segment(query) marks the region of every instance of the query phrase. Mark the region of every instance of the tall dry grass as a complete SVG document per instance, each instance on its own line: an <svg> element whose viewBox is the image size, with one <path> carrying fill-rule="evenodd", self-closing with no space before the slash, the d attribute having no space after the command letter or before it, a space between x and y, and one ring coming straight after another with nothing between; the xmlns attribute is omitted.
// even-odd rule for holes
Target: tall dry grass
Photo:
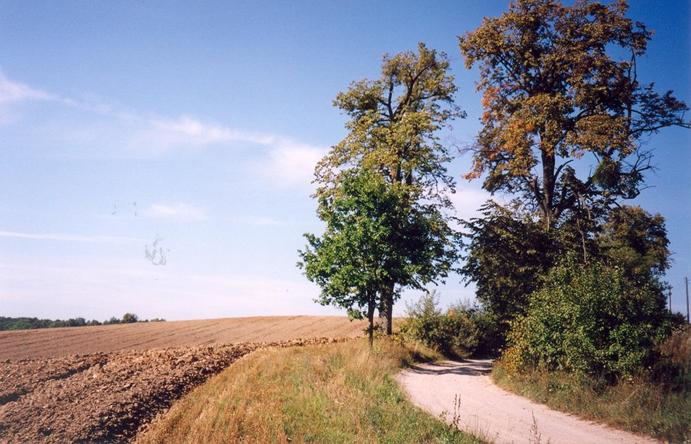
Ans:
<svg viewBox="0 0 691 444"><path fill-rule="evenodd" d="M375 348L371 353L363 339L345 343L259 351L242 359L183 398L165 415L153 423L147 432L137 437L141 443L162 443L295 442L362 443L373 442L406 443L442 442L457 443L480 442L474 438L428 415L410 404L392 377L404 365L414 359L434 357L429 351L413 349L392 341L382 339L375 342Z"/></svg>

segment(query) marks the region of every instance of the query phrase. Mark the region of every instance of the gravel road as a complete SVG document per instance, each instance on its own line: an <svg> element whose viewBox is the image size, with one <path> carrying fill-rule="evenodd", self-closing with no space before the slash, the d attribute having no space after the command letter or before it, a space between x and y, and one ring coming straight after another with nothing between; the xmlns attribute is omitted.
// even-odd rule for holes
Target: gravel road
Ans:
<svg viewBox="0 0 691 444"><path fill-rule="evenodd" d="M484 436L487 440L498 443L549 443L553 444L570 443L588 444L621 443L657 443L651 438L643 437L584 420L552 409L501 389L492 382L490 376L491 362L487 360L468 360L463 362L449 361L432 364L421 364L400 373L398 379L413 403L436 416L444 415L451 423L455 414L459 419L458 424L460 428Z"/></svg>

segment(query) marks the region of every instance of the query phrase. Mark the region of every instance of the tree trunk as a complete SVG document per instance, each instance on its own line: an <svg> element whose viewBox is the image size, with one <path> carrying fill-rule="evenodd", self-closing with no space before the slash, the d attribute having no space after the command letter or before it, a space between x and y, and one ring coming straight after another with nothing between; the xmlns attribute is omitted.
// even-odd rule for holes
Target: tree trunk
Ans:
<svg viewBox="0 0 691 444"><path fill-rule="evenodd" d="M392 329L393 309L394 300L393 302L394 290L394 284L388 284L385 289L385 295L384 293L386 308L386 335L392 335L393 327Z"/></svg>
<svg viewBox="0 0 691 444"><path fill-rule="evenodd" d="M375 307L375 302L371 296L368 302L368 319L369 323L368 332L369 346L371 350L373 347L374 319Z"/></svg>
<svg viewBox="0 0 691 444"><path fill-rule="evenodd" d="M543 172L543 201L540 206L543 214L543 221L547 230L550 230L554 221L552 220L554 211L553 207L554 193L556 182L554 175L555 175L555 158L554 147L549 148L545 147L541 148Z"/></svg>

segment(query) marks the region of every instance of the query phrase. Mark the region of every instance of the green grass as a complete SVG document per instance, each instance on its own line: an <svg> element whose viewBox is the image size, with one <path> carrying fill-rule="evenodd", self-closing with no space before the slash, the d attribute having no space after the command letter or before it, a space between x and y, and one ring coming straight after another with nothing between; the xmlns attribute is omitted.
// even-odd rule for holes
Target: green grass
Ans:
<svg viewBox="0 0 691 444"><path fill-rule="evenodd" d="M671 442L691 442L691 398L688 391L675 391L664 386L640 379L622 382L614 386L586 377L579 377L564 373L539 371L523 374L509 374L498 361L494 366L492 376L496 383L503 388L556 409L634 432L651 436Z"/></svg>
<svg viewBox="0 0 691 444"><path fill-rule="evenodd" d="M479 440L444 423L410 404L393 378L400 368L415 359L437 357L425 350L415 349L384 339L375 341L375 349L371 353L363 339L344 343L259 351L242 359L186 396L138 438L142 442L233 442L426 443L473 443Z"/></svg>

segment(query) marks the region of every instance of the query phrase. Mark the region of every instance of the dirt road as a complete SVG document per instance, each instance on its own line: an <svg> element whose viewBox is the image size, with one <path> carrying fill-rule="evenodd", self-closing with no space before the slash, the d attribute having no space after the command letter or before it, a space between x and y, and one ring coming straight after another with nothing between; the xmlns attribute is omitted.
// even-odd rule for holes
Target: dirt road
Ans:
<svg viewBox="0 0 691 444"><path fill-rule="evenodd" d="M488 360L470 360L462 362L447 361L434 364L422 364L402 372L397 378L408 394L413 403L437 416L446 413L447 420L451 421L455 413L460 419L459 428L479 434L496 443L549 443L553 444L568 443L590 444L611 443L653 443L657 441L577 418L570 415L552 410L545 406L505 391L495 385L489 375L491 364ZM455 399L460 399L460 407L454 407Z"/></svg>

